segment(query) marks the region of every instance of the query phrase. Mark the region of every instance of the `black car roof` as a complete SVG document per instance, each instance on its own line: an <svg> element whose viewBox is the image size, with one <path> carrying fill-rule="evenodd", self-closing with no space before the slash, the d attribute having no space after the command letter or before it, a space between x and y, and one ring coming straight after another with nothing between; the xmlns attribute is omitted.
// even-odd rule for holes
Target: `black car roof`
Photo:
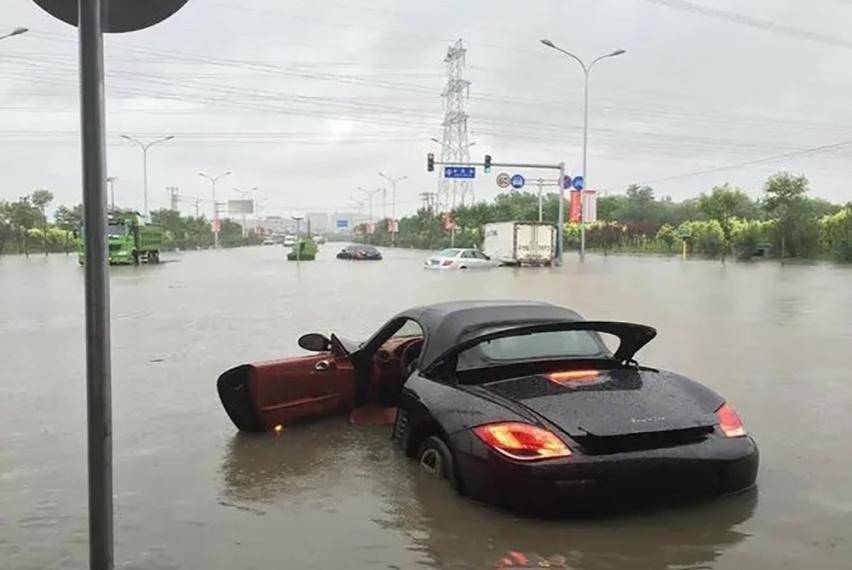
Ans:
<svg viewBox="0 0 852 570"><path fill-rule="evenodd" d="M416 307L400 313L394 319L405 318L414 319L424 328L425 342L420 356L421 368L425 369L429 367L449 349L487 329L503 326L512 327L542 323L573 321L583 321L582 317L574 311L545 302L505 300L491 301L456 301Z"/></svg>

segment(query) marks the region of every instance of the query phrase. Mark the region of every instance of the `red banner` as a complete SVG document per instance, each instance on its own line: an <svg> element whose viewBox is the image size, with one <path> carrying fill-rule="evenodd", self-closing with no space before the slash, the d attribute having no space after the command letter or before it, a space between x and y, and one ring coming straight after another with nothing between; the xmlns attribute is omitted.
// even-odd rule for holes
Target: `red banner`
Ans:
<svg viewBox="0 0 852 570"><path fill-rule="evenodd" d="M570 192L570 199L569 222L572 223L580 223L581 219L581 193L578 189Z"/></svg>
<svg viewBox="0 0 852 570"><path fill-rule="evenodd" d="M454 219L451 213L448 212L443 214L443 228L448 231L454 229L455 225Z"/></svg>

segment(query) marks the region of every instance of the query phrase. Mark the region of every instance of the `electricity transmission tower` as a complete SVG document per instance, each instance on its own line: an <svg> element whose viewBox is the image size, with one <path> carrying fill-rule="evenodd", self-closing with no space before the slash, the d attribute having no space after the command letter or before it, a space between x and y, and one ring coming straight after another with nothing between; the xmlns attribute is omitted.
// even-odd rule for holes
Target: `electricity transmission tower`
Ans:
<svg viewBox="0 0 852 570"><path fill-rule="evenodd" d="M436 205L437 199L437 194L433 192L425 192L420 194L421 202L421 209L434 213L437 211Z"/></svg>
<svg viewBox="0 0 852 570"><path fill-rule="evenodd" d="M166 191L170 194L170 209L173 211L179 211L178 203L179 199L179 191L178 187L166 187Z"/></svg>
<svg viewBox="0 0 852 570"><path fill-rule="evenodd" d="M466 51L461 38L448 48L444 61L446 70L447 82L442 93L444 112L441 163L470 163L470 155L468 139L468 115L465 110L465 102L469 95L470 82L463 78ZM443 209L450 210L467 201L473 202L473 190L471 181L466 179L445 179L441 173L438 178L438 199Z"/></svg>

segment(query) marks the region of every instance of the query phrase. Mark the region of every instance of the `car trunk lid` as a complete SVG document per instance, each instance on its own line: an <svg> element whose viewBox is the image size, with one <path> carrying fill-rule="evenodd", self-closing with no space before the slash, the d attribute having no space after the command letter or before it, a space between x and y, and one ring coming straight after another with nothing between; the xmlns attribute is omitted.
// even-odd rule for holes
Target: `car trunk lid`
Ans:
<svg viewBox="0 0 852 570"><path fill-rule="evenodd" d="M664 440L695 437L712 431L717 421L714 414L702 408L673 375L652 371L619 369L595 371L586 377L580 375L564 380L555 375L537 375L498 381L482 385L483 389L516 402L551 422L574 438L588 438L589 446L605 444L600 438L621 438L618 443L630 447L631 440L643 447L656 446ZM614 440L603 446L615 444Z"/></svg>

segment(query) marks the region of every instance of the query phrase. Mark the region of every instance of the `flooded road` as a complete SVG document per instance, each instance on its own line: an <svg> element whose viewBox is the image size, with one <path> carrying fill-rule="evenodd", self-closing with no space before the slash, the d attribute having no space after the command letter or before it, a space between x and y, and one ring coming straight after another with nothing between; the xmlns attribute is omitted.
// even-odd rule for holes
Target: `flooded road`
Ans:
<svg viewBox="0 0 852 570"><path fill-rule="evenodd" d="M173 254L160 266L112 269L116 567L129 569L404 568L492 568L523 565L580 569L747 568L849 568L852 552L852 268L829 265L726 264L653 257L590 256L582 267L571 255L562 269L437 273L422 271L424 252L387 251L384 262L354 263L332 259L338 244L328 244L316 262L288 263L281 247ZM350 427L341 419L287 430L282 436L239 436L222 409L214 388L218 373L240 362L297 354L296 338L304 332L339 332L350 338L364 338L394 313L413 305L460 298L532 298L572 307L588 318L638 321L658 327L659 337L638 356L644 364L680 371L720 391L736 406L761 448L761 468L756 492L704 504L665 508L600 519L556 522L524 519L472 503L419 473L416 465L391 447L387 427ZM86 566L85 394L83 352L83 276L73 255L0 259L0 569L82 568Z"/></svg>

